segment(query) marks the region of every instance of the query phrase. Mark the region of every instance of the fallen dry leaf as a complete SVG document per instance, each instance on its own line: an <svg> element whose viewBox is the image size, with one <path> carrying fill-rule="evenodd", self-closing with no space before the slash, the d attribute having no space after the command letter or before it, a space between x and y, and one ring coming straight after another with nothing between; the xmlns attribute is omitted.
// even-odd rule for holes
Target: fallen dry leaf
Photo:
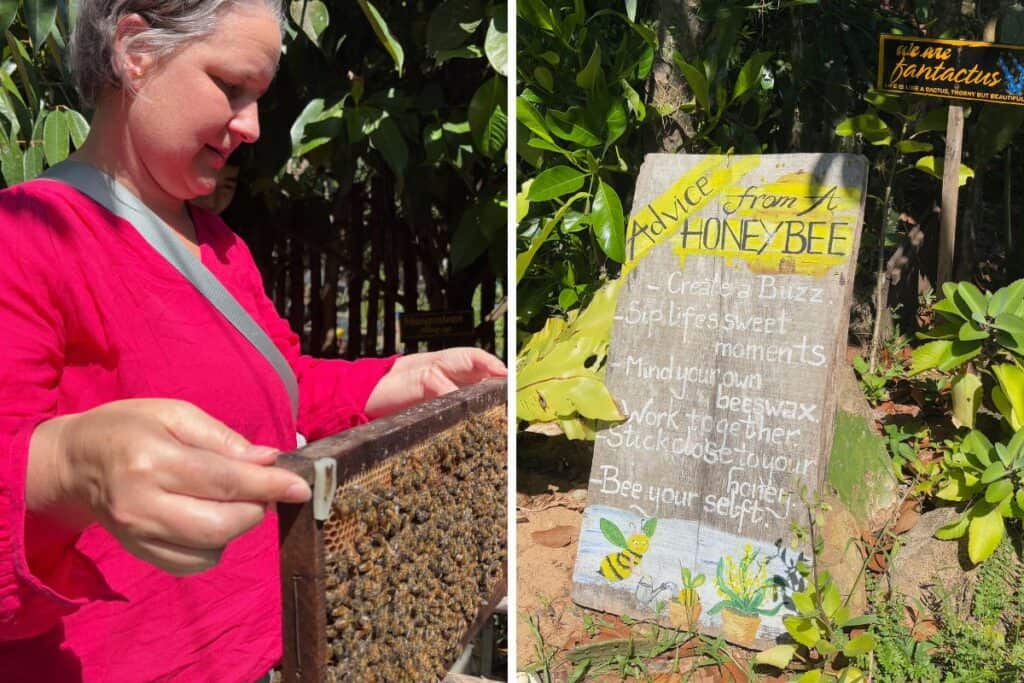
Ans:
<svg viewBox="0 0 1024 683"><path fill-rule="evenodd" d="M920 512L914 504L910 506L905 506L892 528L893 534L901 534L906 532L913 528L917 523L921 516Z"/></svg>
<svg viewBox="0 0 1024 683"><path fill-rule="evenodd" d="M576 540L578 530L571 526L565 525L561 525L548 529L531 532L531 537L537 544L552 548L559 548L567 546Z"/></svg>

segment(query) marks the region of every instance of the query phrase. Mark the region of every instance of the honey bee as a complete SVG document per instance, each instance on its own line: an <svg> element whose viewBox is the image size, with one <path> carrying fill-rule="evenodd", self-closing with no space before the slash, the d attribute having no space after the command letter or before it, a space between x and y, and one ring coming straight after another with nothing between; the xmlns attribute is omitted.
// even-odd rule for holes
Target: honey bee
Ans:
<svg viewBox="0 0 1024 683"><path fill-rule="evenodd" d="M643 522L641 526L641 533L634 534L626 538L616 524L605 518L600 518L600 525L602 533L609 542L623 550L610 553L603 558L598 571L608 582L615 582L628 578L634 568L638 566L644 554L649 550L651 537L655 531L658 519L651 518Z"/></svg>

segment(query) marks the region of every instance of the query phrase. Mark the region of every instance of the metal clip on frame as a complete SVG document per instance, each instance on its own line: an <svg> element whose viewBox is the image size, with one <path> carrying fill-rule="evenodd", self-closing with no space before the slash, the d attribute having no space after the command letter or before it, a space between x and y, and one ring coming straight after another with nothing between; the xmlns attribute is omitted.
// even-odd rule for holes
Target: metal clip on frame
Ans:
<svg viewBox="0 0 1024 683"><path fill-rule="evenodd" d="M312 499L314 518L319 521L324 521L329 517L337 487L337 469L335 460L331 458L320 458L314 462L315 479L312 494Z"/></svg>

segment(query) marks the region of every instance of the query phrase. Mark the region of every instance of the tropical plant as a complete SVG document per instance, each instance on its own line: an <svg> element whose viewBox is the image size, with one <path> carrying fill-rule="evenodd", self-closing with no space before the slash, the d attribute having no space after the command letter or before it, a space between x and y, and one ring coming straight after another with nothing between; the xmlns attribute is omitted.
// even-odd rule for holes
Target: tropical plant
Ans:
<svg viewBox="0 0 1024 683"><path fill-rule="evenodd" d="M973 430L963 438L959 449L946 455L939 478L939 487L935 494L938 499L958 503L966 503L962 516L957 520L940 528L935 536L946 541L967 536L967 551L972 562L978 563L988 559L1006 535L1006 518L1024 519L1024 429L1016 432L1008 443L990 441L981 430Z"/></svg>
<svg viewBox="0 0 1024 683"><path fill-rule="evenodd" d="M982 399L983 380L979 375L984 374L995 378L991 391L992 403L1014 431L1024 427L1024 373L1019 366L1024 359L1024 280L1019 280L993 293L981 291L970 282L944 283L943 288L944 298L932 307L945 321L917 334L919 338L931 340L914 350L912 357L911 376L936 368L944 373L960 369L952 383L953 417L960 426L973 427Z"/></svg>
<svg viewBox="0 0 1024 683"><path fill-rule="evenodd" d="M727 608L744 615L755 616L773 616L781 609L783 602L779 601L772 607L763 606L766 600L773 602L777 600L784 583L779 577L768 577L768 558L759 558L759 551L755 551L751 545L747 544L744 549L744 554L737 563L731 556L720 557L716 571L716 588L723 599L711 608L707 614L713 615Z"/></svg>
<svg viewBox="0 0 1024 683"><path fill-rule="evenodd" d="M795 658L806 671L796 679L800 683L864 683L866 679L862 671L849 662L873 650L876 644L875 637L865 632L851 638L845 631L874 623L872 616L853 616L828 572L820 571L817 577L805 590L793 593L791 597L797 614L783 617L784 626L795 643L778 645L755 655L755 662L782 669L787 668Z"/></svg>
<svg viewBox="0 0 1024 683"><path fill-rule="evenodd" d="M537 330L551 314L562 315L586 304L624 257L624 223L623 198L627 195L643 149L637 133L648 112L638 92L650 70L656 45L655 32L636 20L636 3L622 3L616 0L524 0L518 3L518 78L521 89L516 101L517 113L520 192L517 199L518 238L516 272L519 326L524 332Z"/></svg>

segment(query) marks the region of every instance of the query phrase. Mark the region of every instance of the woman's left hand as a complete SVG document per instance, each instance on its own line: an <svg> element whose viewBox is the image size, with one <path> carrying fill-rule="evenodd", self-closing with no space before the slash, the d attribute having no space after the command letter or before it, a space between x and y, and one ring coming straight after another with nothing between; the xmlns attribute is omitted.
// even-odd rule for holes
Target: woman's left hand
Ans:
<svg viewBox="0 0 1024 683"><path fill-rule="evenodd" d="M434 352L418 353L400 357L373 390L366 404L365 412L372 418L383 417L432 398L454 391L460 387L474 384L486 378L507 375L507 369L498 358L480 349L471 347L460 347Z"/></svg>

